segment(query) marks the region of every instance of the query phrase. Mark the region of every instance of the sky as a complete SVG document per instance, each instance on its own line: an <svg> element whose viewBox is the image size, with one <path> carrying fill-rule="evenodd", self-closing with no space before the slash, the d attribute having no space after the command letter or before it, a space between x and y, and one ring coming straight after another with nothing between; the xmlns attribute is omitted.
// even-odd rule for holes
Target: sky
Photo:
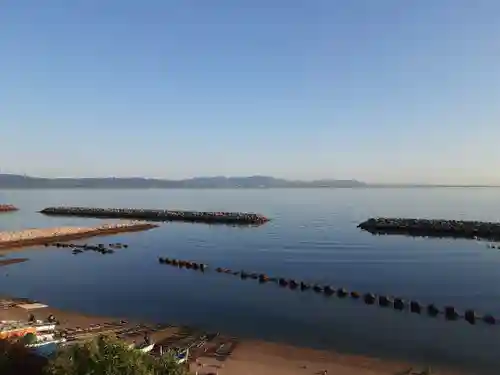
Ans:
<svg viewBox="0 0 500 375"><path fill-rule="evenodd" d="M368 182L479 184L500 184L500 1L494 0L223 0L0 0L0 172L52 177L107 176L139 176L177 179L199 176L233 176L266 175L294 179L356 179Z"/></svg>

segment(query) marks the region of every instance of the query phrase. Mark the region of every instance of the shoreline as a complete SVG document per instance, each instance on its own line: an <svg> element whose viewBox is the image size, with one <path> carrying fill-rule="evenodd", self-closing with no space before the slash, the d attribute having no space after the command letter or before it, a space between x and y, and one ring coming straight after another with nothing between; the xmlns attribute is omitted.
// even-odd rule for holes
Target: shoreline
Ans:
<svg viewBox="0 0 500 375"><path fill-rule="evenodd" d="M112 235L122 233L142 231L156 228L158 225L150 223L140 223L133 222L129 223L107 224L96 227L88 227L80 228L76 227L56 228L27 229L14 232L0 232L0 250L4 250L14 248L35 246L53 242L64 242L94 237ZM30 232L39 231L38 235L28 238L23 238L24 234ZM7 234L13 239L2 239L2 234ZM52 234L59 232L58 234Z"/></svg>
<svg viewBox="0 0 500 375"><path fill-rule="evenodd" d="M194 346L191 352L190 369L200 375L212 372L221 375L244 374L267 375L294 375L319 374L326 370L328 374L345 375L370 375L423 374L427 366L401 361L340 352L302 347L280 342L273 342L261 340L238 338L220 333L208 333L199 328L164 324L160 325L141 322L137 319L129 320L125 317L108 317L55 308L48 306L32 310L25 310L17 305L40 302L22 298L14 298L0 295L0 320L26 320L31 312L40 320L53 314L60 322L58 329L85 339L101 332L86 329L99 325L112 334L126 330L136 331L142 329L141 334L119 337L130 343L142 339L144 330L151 329L150 338L158 345L180 347L194 337L213 336L212 341L207 342L201 347ZM432 366L432 373L443 375L464 375L469 373L457 370ZM217 354L217 348L226 347L224 355Z"/></svg>

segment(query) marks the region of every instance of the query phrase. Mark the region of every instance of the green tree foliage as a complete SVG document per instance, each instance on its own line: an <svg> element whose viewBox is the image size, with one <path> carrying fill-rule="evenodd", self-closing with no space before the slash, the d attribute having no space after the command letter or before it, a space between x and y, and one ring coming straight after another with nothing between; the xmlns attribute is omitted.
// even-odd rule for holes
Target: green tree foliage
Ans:
<svg viewBox="0 0 500 375"><path fill-rule="evenodd" d="M184 375L188 373L183 366L176 363L172 354L168 353L161 358L157 358L137 350L130 349L126 343L115 338L107 336L101 336L91 341L80 345L73 345L62 348L50 362L46 367L45 372L48 375Z"/></svg>
<svg viewBox="0 0 500 375"><path fill-rule="evenodd" d="M42 369L46 363L45 359L34 355L30 352L20 340L0 340L0 375L17 375L22 374L37 375L42 374Z"/></svg>
<svg viewBox="0 0 500 375"><path fill-rule="evenodd" d="M35 334L33 333L28 333L22 337L21 342L25 345L29 345L33 344L37 342L37 338Z"/></svg>

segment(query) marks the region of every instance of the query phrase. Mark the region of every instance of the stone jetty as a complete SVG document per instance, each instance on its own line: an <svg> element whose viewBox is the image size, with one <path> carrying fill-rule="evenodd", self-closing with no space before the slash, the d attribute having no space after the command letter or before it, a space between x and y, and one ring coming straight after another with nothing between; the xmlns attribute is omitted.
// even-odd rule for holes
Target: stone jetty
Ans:
<svg viewBox="0 0 500 375"><path fill-rule="evenodd" d="M148 209L116 208L67 207L48 207L39 212L48 215L73 216L100 218L115 218L134 219L156 221L178 221L215 224L258 225L266 223L269 219L262 215L253 213L233 212L215 212L193 211L170 210Z"/></svg>
<svg viewBox="0 0 500 375"><path fill-rule="evenodd" d="M500 223L491 222L467 221L436 219L393 218L371 218L358 225L358 228L369 232L373 234L399 234L412 236L435 237L445 237L492 240L496 241L500 240Z"/></svg>
<svg viewBox="0 0 500 375"><path fill-rule="evenodd" d="M7 212L11 212L16 211L19 209L13 205L9 204L0 204L0 213Z"/></svg>
<svg viewBox="0 0 500 375"><path fill-rule="evenodd" d="M0 249L47 244L57 241L61 242L96 236L116 234L126 232L140 231L150 229L156 227L156 225L142 222L123 222L121 223L110 223L95 227L64 227L33 229L28 229L17 231L6 231L0 232Z"/></svg>

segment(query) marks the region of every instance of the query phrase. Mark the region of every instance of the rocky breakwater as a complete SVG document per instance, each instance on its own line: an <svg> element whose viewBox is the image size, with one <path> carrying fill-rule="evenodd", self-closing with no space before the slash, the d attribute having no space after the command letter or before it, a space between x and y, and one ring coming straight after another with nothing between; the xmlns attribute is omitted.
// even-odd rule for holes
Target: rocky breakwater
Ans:
<svg viewBox="0 0 500 375"><path fill-rule="evenodd" d="M125 232L140 231L150 229L156 227L156 225L142 222L123 222L121 223L110 223L95 227L64 227L33 229L28 229L17 231L6 231L0 232L0 249L25 246L31 246L41 244L46 244L57 241L61 242L65 241L103 235L110 235Z"/></svg>
<svg viewBox="0 0 500 375"><path fill-rule="evenodd" d="M7 204L0 204L0 213L9 212L17 211L19 209L13 205Z"/></svg>
<svg viewBox="0 0 500 375"><path fill-rule="evenodd" d="M475 221L445 220L447 219L424 219L402 218L371 218L357 225L359 229L365 230L373 234L399 234L412 236L435 237L446 237L493 240L497 241L500 240L500 223Z"/></svg>
<svg viewBox="0 0 500 375"><path fill-rule="evenodd" d="M178 221L202 223L217 224L252 225L260 225L265 223L270 220L262 215L253 213L235 212L217 212L195 211L168 210L148 209L118 208L101 208L79 207L48 207L39 212L47 215L74 216L100 218L114 218L139 219L153 221Z"/></svg>

